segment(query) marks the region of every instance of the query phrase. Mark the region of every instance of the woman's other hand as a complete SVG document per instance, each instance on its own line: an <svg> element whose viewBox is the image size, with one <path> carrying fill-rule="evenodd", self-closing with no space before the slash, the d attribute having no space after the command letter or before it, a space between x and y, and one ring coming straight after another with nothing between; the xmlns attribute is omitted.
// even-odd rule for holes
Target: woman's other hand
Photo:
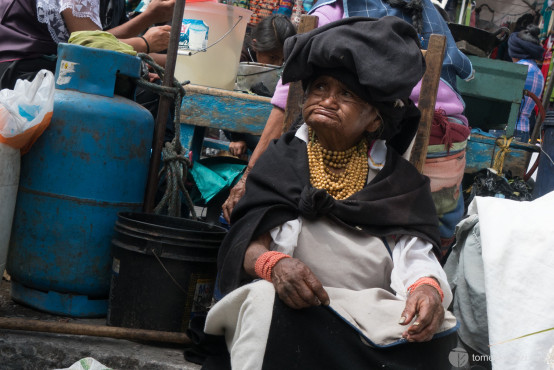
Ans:
<svg viewBox="0 0 554 370"><path fill-rule="evenodd" d="M421 342L431 340L433 336L439 328L444 319L444 309L441 303L441 298L439 292L433 287L429 285L421 285L414 290L408 297L405 308L402 314L400 324L407 325L415 318L415 322L404 332L402 336L409 341L414 342Z"/></svg>
<svg viewBox="0 0 554 370"><path fill-rule="evenodd" d="M296 309L306 308L311 306L328 305L330 300L328 295L321 283L312 272L309 267L299 260L294 258L283 258L273 267L272 274L272 281L279 296L289 307Z"/></svg>
<svg viewBox="0 0 554 370"><path fill-rule="evenodd" d="M152 0L145 11L145 14L153 24L164 23L169 21L172 19L175 2L175 0Z"/></svg>
<svg viewBox="0 0 554 370"><path fill-rule="evenodd" d="M233 209L238 202L245 193L245 186L247 177L250 171L250 167L246 167L245 171L243 175L232 189L231 188L230 194L227 199L224 203L222 207L223 215L226 221L230 224L230 219Z"/></svg>
<svg viewBox="0 0 554 370"><path fill-rule="evenodd" d="M229 150L231 154L235 156L239 156L246 152L247 146L245 141L234 141L229 143Z"/></svg>
<svg viewBox="0 0 554 370"><path fill-rule="evenodd" d="M171 26L166 25L160 26L150 28L144 35L144 37L147 41L150 48L150 52L154 52L153 53L165 50L168 48L171 28Z"/></svg>

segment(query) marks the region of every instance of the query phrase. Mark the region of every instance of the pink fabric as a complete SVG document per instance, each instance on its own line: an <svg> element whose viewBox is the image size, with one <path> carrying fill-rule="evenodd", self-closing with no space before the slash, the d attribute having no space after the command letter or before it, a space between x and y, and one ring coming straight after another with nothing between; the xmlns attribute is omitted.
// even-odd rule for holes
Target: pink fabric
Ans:
<svg viewBox="0 0 554 370"><path fill-rule="evenodd" d="M312 13L310 15L318 16L318 27L323 26L333 21L342 19L344 14L342 3L338 1L330 5L324 5L318 8ZM284 110L285 110L288 93L289 89L288 85L283 85L279 79L276 89L272 98L271 103L275 106Z"/></svg>
<svg viewBox="0 0 554 370"><path fill-rule="evenodd" d="M461 120L467 127L468 123L467 118L463 114L465 106L459 95L454 91L450 85L441 79L439 84L435 109L440 109L445 111L446 115ZM417 106L421 87L421 80L413 89L410 98Z"/></svg>
<svg viewBox="0 0 554 370"><path fill-rule="evenodd" d="M279 79L273 96L271 100L271 102L274 106L283 109L281 110L285 110L289 89L289 85L288 84L284 85L282 84L281 79Z"/></svg>

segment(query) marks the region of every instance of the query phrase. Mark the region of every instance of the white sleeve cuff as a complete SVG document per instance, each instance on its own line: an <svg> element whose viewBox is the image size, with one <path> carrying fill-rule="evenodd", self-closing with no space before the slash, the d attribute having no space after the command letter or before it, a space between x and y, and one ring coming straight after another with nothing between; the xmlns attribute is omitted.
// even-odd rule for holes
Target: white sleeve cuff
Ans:
<svg viewBox="0 0 554 370"><path fill-rule="evenodd" d="M444 271L433 252L431 244L419 238L410 236L401 236L396 242L396 244L392 252L394 265L391 275L391 288L395 290L400 296L407 297L407 289L420 278L425 277L432 277L437 279L443 291L444 297L442 304L446 309L452 301L452 293Z"/></svg>

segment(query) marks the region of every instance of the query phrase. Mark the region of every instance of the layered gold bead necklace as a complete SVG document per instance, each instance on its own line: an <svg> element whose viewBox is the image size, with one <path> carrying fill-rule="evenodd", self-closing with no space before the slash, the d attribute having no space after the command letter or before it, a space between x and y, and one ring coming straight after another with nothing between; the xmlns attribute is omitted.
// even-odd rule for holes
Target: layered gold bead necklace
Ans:
<svg viewBox="0 0 554 370"><path fill-rule="evenodd" d="M336 199L345 199L362 189L366 184L368 172L368 148L366 139L364 138L355 146L350 148L345 151L335 151L324 149L310 128L309 135L312 138L307 146L311 183L315 188L324 189L332 196Z"/></svg>

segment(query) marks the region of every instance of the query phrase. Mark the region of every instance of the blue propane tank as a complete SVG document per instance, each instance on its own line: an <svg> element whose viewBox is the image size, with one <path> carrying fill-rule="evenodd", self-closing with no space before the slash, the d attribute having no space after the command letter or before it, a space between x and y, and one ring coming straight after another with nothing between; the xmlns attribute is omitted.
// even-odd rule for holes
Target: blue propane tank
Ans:
<svg viewBox="0 0 554 370"><path fill-rule="evenodd" d="M139 58L117 52L61 43L58 48L55 100L51 124L28 153L22 157L20 183L15 211L7 265L7 269L12 279L12 299L46 312L79 317L98 317L107 315L111 266L111 240L118 211L134 212L141 211L147 178L154 122L150 112L130 99L113 94L117 86L128 85L129 96L134 96L132 80L140 77L141 63Z"/></svg>

